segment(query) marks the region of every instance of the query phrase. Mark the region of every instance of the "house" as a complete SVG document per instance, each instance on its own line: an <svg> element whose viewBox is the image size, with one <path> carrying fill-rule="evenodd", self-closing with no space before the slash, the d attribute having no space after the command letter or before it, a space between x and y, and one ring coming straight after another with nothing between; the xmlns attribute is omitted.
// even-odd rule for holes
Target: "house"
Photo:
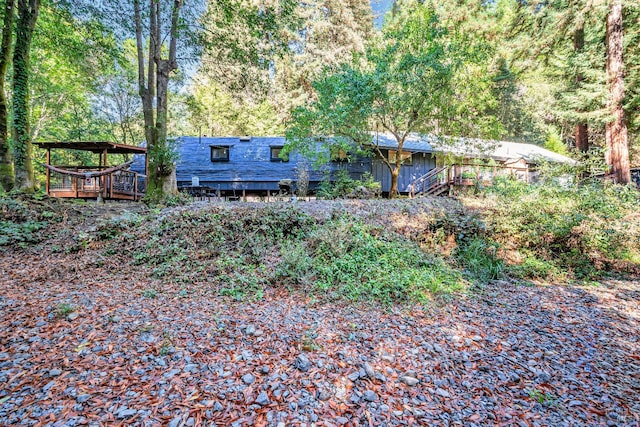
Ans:
<svg viewBox="0 0 640 427"><path fill-rule="evenodd" d="M574 165L578 163L574 160L536 145L511 142L458 137L443 137L415 134L406 139L403 145L401 156L407 159L403 164L398 181L398 192L414 194L418 193L439 194L447 191L451 185L472 185L478 182L490 184L496 176L511 175L528 182L535 181L538 175L537 166L544 162ZM373 146L390 161L395 159L398 147L396 139L391 134L379 134L374 136ZM373 159L373 173L375 178L381 182L383 193L390 190L390 178L388 170L378 155Z"/></svg>
<svg viewBox="0 0 640 427"><path fill-rule="evenodd" d="M296 153L285 156L280 155L285 143L285 137L179 137L176 142L178 157L176 164L176 176L178 188L195 194L212 195L240 196L248 193L266 195L286 191L291 191L304 172L307 176L309 190L314 192L325 177L345 168L353 178L359 178L370 169L370 158L364 157L353 158L350 162L341 161L331 162L318 168L312 167L311 161ZM142 170L143 166L141 158L135 158L132 170Z"/></svg>
<svg viewBox="0 0 640 427"><path fill-rule="evenodd" d="M358 179L368 172L380 183L384 193L391 189L390 173L382 157L394 162L397 155L402 157L403 163L398 181L398 190L402 193L422 193L437 194L449 189L449 185L464 185L465 177L472 175L477 180L489 181L495 176L501 174L513 174L527 181L534 178L536 164L542 160L553 162L575 163L572 159L531 144L459 138L442 138L413 135L406 140L399 155L397 141L389 134L374 134L372 138L372 148L377 147L373 156L348 156L336 156L331 162L314 169L312 161L294 152L287 157L279 155L286 142L285 137L181 137L177 139L178 160L176 166L178 188L195 193L203 192L209 195L273 194L284 189L291 190L300 177L301 171L307 171L309 190L314 191L327 176L333 177L338 170L346 170L352 178ZM132 170L142 169L141 160L135 160ZM318 150L326 149L318 145Z"/></svg>

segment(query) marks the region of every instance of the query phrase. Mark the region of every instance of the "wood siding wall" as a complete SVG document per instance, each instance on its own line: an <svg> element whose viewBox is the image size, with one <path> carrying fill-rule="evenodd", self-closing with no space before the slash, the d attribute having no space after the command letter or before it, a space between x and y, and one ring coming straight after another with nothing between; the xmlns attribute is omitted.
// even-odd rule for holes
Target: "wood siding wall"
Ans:
<svg viewBox="0 0 640 427"><path fill-rule="evenodd" d="M252 191L278 191L279 180L288 179L297 181L299 168L305 168L309 173L310 189L315 189L327 172L332 174L341 169L346 169L353 178L360 178L362 174L371 170L371 158L359 158L351 162L332 162L314 170L310 161L295 153L289 156L289 162L271 161L271 147L282 147L286 140L281 137L256 137L243 141L236 137L221 138L199 137L181 137L177 142L179 157L177 164L177 181L179 187L191 186L193 177L197 177L200 185L224 191L241 190ZM229 146L229 162L211 162L211 146ZM132 169L137 169L141 166L136 164Z"/></svg>
<svg viewBox="0 0 640 427"><path fill-rule="evenodd" d="M432 169L436 167L436 161L434 155L430 153L414 153L412 157L412 165L402 165L398 179L398 192L410 192L409 185L415 180L428 172ZM391 185L391 175L387 167L380 158L374 158L372 162L372 174L375 180L382 184L382 191L386 192L390 191ZM388 157L388 150L382 150L382 153Z"/></svg>

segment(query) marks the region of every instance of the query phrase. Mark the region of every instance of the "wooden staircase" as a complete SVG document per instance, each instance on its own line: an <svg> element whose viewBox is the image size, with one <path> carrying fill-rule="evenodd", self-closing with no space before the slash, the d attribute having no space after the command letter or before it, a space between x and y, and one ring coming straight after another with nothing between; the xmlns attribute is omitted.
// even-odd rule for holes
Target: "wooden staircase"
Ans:
<svg viewBox="0 0 640 427"><path fill-rule="evenodd" d="M410 185L410 193L412 197L419 196L438 196L449 192L452 182L450 176L450 168L447 166L442 166L434 169L413 181Z"/></svg>

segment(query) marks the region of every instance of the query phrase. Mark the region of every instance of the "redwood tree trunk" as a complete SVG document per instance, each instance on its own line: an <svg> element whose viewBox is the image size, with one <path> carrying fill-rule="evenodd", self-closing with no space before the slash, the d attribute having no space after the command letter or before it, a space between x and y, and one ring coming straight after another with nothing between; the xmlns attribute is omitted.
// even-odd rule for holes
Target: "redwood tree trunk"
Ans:
<svg viewBox="0 0 640 427"><path fill-rule="evenodd" d="M32 162L33 152L30 129L29 109L30 48L33 34L39 11L40 0L18 0L18 19L16 29L16 39L13 58L14 75L13 80L13 124L14 154L16 186L19 190L29 192L35 189L34 171Z"/></svg>
<svg viewBox="0 0 640 427"><path fill-rule="evenodd" d="M613 0L607 18L606 32L607 68L607 74L609 86L608 107L614 119L606 125L606 132L607 160L613 176L617 183L626 184L631 181L626 120L623 105L625 93L624 88L623 36L622 5L621 0Z"/></svg>
<svg viewBox="0 0 640 427"><path fill-rule="evenodd" d="M588 126L585 122L576 124L574 133L575 139L575 146L577 151L585 152L589 150L588 130ZM584 23L582 21L574 33L574 51L578 53L582 52L584 48ZM584 79L584 77L579 71L575 77L576 88L578 87Z"/></svg>
<svg viewBox="0 0 640 427"><path fill-rule="evenodd" d="M13 188L15 182L12 157L9 143L8 120L8 109L5 91L5 83L7 67L10 60L13 29L13 19L15 11L15 0L5 0L4 7L4 12L2 38L0 49L0 189L8 191Z"/></svg>

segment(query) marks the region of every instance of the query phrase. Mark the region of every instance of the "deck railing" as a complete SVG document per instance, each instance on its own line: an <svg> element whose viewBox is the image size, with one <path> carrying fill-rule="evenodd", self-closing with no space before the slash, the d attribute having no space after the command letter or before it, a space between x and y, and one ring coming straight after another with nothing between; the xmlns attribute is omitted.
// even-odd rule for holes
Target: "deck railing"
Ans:
<svg viewBox="0 0 640 427"><path fill-rule="evenodd" d="M105 167L73 167L65 166L60 168L74 172L86 173L87 177L80 177L61 173L54 171L49 171L49 184L48 191L49 195L57 197L82 198L93 198L101 197L109 199L121 199L138 200L145 196L146 188L146 176L129 170L121 170L100 176L94 176L88 175L92 172L99 172L108 168Z"/></svg>

